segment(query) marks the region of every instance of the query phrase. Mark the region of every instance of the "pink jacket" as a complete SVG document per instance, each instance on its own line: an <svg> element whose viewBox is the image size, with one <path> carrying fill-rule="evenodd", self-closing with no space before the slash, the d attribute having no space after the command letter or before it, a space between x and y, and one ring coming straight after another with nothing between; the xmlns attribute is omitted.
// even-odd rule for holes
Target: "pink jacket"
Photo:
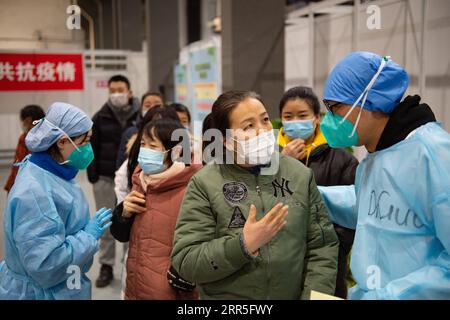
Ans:
<svg viewBox="0 0 450 320"><path fill-rule="evenodd" d="M146 194L146 209L145 213L137 214L131 230L127 263L127 279L125 295L126 299L164 300L183 299L198 299L198 292L184 293L178 292L168 285L167 272L171 263L170 259L176 222L185 190L190 179L201 168L200 164L185 167L182 163L175 163L172 167L160 174L145 176L138 166L133 176L133 190Z"/></svg>

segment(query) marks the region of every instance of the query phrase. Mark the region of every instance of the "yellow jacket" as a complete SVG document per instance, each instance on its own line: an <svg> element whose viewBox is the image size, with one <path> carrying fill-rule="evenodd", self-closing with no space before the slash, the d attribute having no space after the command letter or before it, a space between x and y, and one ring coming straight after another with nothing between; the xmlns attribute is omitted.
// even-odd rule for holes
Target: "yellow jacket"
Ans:
<svg viewBox="0 0 450 320"><path fill-rule="evenodd" d="M315 150L319 147L327 144L325 137L321 131L319 126L318 125L315 131L315 137L312 143L305 146L305 150L306 150L305 156L301 159L298 160L302 160L306 158L305 165L308 166L309 157L313 152ZM283 148L290 142L293 141L283 132L283 128L281 128L278 135L277 142L280 147Z"/></svg>

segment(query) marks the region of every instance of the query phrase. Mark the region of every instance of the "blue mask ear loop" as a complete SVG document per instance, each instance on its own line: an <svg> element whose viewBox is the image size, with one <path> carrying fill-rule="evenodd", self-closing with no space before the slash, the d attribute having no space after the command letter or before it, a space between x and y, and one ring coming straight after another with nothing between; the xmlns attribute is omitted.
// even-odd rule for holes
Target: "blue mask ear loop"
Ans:
<svg viewBox="0 0 450 320"><path fill-rule="evenodd" d="M363 99L359 113L353 129L351 135L348 137L352 138L355 133L361 117L362 112L370 90L372 88L380 74L386 64L390 59L390 57L388 56L384 56L382 60L380 65L376 73L371 80L365 89L359 97L355 102L347 113L344 117L339 123L340 124L341 124L347 119L350 114L361 100L362 99Z"/></svg>

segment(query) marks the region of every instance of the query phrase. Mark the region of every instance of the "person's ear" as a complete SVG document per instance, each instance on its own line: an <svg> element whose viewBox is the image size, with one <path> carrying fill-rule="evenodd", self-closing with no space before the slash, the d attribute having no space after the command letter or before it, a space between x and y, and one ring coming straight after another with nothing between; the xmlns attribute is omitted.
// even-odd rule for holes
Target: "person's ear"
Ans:
<svg viewBox="0 0 450 320"><path fill-rule="evenodd" d="M60 138L57 142L57 145L60 150L63 149L64 149L65 145L68 141L69 140L65 137Z"/></svg>
<svg viewBox="0 0 450 320"><path fill-rule="evenodd" d="M315 114L314 125L316 129L320 124L321 120L321 116L322 115L318 114L316 116Z"/></svg>
<svg viewBox="0 0 450 320"><path fill-rule="evenodd" d="M131 98L133 95L133 91L132 90L128 90L128 98Z"/></svg>

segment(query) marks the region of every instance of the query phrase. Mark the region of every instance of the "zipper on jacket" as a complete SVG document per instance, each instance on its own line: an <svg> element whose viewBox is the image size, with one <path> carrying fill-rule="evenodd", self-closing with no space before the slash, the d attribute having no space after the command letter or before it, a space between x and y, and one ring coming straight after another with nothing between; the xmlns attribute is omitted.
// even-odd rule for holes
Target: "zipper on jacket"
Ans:
<svg viewBox="0 0 450 320"><path fill-rule="evenodd" d="M266 300L270 300L270 293L269 295L270 289L271 274L270 267L270 240L265 247L266 247L267 253L267 273L268 277L267 294ZM266 213L266 211L264 205L262 194L260 185L259 184L259 176L256 176L256 186L255 188L258 195L261 201L262 207L263 212Z"/></svg>

